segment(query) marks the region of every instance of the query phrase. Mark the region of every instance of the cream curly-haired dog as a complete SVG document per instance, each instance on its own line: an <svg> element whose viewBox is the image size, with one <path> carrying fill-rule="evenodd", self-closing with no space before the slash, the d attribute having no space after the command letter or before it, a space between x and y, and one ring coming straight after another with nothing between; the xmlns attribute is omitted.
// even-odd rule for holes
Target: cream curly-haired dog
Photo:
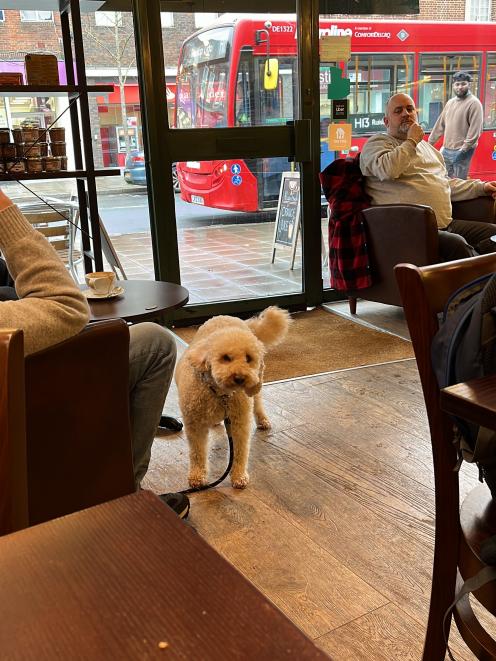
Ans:
<svg viewBox="0 0 496 661"><path fill-rule="evenodd" d="M270 423L265 412L261 395L265 348L277 344L285 337L290 321L289 313L275 306L266 309L258 316L245 321L231 316L218 316L211 319L200 327L191 343L177 364L175 377L179 394L179 401L190 451L189 483L193 488L207 484L208 464L208 430L226 418L230 418L234 452L231 480L234 488L243 488L250 482L247 467L249 454L251 431L251 417L254 413L258 429L270 429Z"/></svg>

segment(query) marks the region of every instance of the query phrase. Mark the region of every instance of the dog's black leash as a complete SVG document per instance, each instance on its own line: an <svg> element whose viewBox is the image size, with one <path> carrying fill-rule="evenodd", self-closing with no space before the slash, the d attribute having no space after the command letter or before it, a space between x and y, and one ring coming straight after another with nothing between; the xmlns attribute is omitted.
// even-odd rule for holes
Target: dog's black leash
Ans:
<svg viewBox="0 0 496 661"><path fill-rule="evenodd" d="M233 460L233 442L231 432L231 423L227 416L224 420L225 427L229 445L229 458L228 465L225 471L222 476L213 482L209 484L196 487L192 487L188 489L178 492L184 494L188 494L201 491L212 488L216 486L222 482L227 476L232 468Z"/></svg>

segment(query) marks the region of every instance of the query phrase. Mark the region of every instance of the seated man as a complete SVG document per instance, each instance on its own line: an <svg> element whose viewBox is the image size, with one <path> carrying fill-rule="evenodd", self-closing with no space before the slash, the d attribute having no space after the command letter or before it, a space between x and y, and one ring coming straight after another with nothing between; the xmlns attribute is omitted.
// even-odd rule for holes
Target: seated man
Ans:
<svg viewBox="0 0 496 661"><path fill-rule="evenodd" d="M5 258L6 265L14 281L18 300L0 300L0 327L22 329L24 333L24 343L26 355L39 351L69 338L81 331L88 322L89 314L86 300L55 252L43 236L32 227L19 210L4 193L0 190L0 250ZM129 372L130 408L135 484L138 489L148 467L152 445L174 369L176 354L176 347L173 336L165 329L151 322L130 326ZM189 509L189 500L181 494L164 494L161 498L181 516L186 516Z"/></svg>
<svg viewBox="0 0 496 661"><path fill-rule="evenodd" d="M386 105L384 123L388 132L373 135L364 145L360 158L361 171L366 178L366 190L375 205L396 203L423 204L430 206L435 213L439 232L439 252L443 262L496 251L496 244L490 238L496 234L496 226L490 223L453 219L451 202L471 199L485 195L496 197L496 182L485 182L478 180L449 179L442 154L423 139L424 133L417 121L417 114L413 100L407 94L396 94L389 99Z"/></svg>

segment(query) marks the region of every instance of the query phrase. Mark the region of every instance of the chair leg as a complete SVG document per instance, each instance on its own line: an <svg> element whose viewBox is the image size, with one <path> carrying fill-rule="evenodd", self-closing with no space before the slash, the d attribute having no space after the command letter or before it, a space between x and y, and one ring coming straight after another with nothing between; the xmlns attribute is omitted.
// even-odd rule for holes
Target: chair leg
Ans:
<svg viewBox="0 0 496 661"><path fill-rule="evenodd" d="M355 297L348 297L349 306L350 312L353 316L354 315L356 314L357 301L357 298Z"/></svg>
<svg viewBox="0 0 496 661"><path fill-rule="evenodd" d="M456 584L458 557L458 543L453 540L459 540L459 517L458 510L459 504L457 474L449 477L456 483L450 488L446 487L446 493L436 490L435 498L436 502L436 528L430 604L422 661L444 661L446 653L446 644L443 629L443 623L445 612L454 600ZM451 621L451 616L446 624L446 638L448 638Z"/></svg>

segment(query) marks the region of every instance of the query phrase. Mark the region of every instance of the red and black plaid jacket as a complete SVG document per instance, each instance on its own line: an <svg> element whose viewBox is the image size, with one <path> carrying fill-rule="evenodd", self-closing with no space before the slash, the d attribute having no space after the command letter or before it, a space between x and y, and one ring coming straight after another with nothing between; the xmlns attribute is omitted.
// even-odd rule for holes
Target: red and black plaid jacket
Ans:
<svg viewBox="0 0 496 661"><path fill-rule="evenodd" d="M335 160L320 173L321 187L330 207L329 230L329 253L330 287L338 290L364 289L372 284L367 248L365 228L361 211L370 205L370 197L365 193L363 176L360 169L358 156Z"/></svg>

